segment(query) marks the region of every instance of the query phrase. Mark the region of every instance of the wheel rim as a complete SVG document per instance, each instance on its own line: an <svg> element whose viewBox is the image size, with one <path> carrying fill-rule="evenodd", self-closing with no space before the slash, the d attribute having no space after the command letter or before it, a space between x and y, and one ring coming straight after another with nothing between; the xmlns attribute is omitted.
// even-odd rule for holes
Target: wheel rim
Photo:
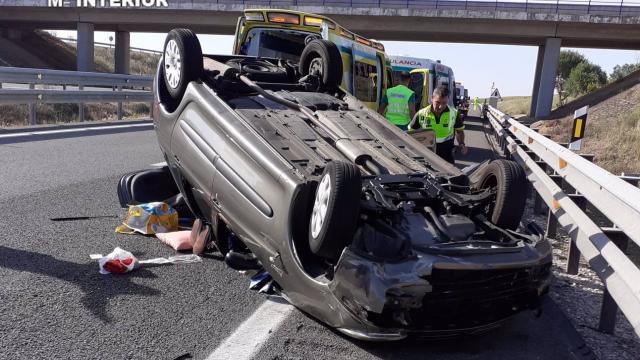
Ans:
<svg viewBox="0 0 640 360"><path fill-rule="evenodd" d="M322 228L326 218L329 200L331 193L331 182L329 174L325 174L317 188L315 200L312 214L311 225L311 233L313 238L316 238L319 234Z"/></svg>
<svg viewBox="0 0 640 360"><path fill-rule="evenodd" d="M309 65L309 74L320 76L324 75L323 74L323 63L322 58L318 57L313 59L312 60Z"/></svg>
<svg viewBox="0 0 640 360"><path fill-rule="evenodd" d="M181 73L180 74L181 66L181 54L176 41L172 39L173 40L169 40L165 49L164 60L164 64L165 68L164 71L167 82L171 88L176 89L180 81Z"/></svg>

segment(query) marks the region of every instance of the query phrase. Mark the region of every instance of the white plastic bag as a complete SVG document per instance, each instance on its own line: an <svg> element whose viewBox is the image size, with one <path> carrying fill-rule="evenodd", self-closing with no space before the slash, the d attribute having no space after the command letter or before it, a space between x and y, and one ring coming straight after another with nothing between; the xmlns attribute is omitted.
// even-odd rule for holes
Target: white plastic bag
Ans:
<svg viewBox="0 0 640 360"><path fill-rule="evenodd" d="M131 253L118 247L116 247L111 253L103 257L99 258L99 265L101 274L119 273L124 273L128 272L132 270L137 266L138 262L137 258Z"/></svg>

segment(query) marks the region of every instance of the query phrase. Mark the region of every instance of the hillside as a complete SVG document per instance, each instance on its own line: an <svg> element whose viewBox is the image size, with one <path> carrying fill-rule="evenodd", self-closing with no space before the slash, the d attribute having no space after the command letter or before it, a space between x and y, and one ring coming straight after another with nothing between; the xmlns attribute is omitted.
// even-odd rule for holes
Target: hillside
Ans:
<svg viewBox="0 0 640 360"><path fill-rule="evenodd" d="M640 84L637 84L626 90L622 91L591 106L589 110L582 153L590 153L595 155L594 162L600 166L615 174L624 173L640 173ZM572 113L559 119L538 121L532 127L540 129L540 133L550 135L557 142L567 142L570 138L570 133L572 129Z"/></svg>
<svg viewBox="0 0 640 360"><path fill-rule="evenodd" d="M0 37L0 66L8 66L66 70L76 70L76 49L75 44L68 44L44 31L34 31L32 32L22 32L18 37L15 33L13 38L5 37ZM77 121L78 109L77 104L37 104L36 109L36 117L39 124L46 124ZM25 126L28 116L28 105L0 105L0 127ZM154 74L160 55L141 52L131 51L130 64L130 70L131 74L149 75ZM85 106L85 114L86 120L116 120L116 104L112 103L96 104L92 103ZM96 46L94 51L95 69L99 72L112 72L114 67L114 49ZM125 117L130 118L149 117L149 104L141 103L124 103Z"/></svg>

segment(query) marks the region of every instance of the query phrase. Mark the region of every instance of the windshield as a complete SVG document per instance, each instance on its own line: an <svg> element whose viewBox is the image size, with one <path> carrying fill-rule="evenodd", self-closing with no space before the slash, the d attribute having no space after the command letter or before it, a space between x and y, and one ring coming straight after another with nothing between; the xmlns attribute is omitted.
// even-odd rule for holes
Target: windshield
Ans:
<svg viewBox="0 0 640 360"><path fill-rule="evenodd" d="M254 28L249 31L245 40L240 49L240 55L279 58L291 60L297 63L306 43L314 39L320 38L320 34L313 34L300 31L280 29Z"/></svg>

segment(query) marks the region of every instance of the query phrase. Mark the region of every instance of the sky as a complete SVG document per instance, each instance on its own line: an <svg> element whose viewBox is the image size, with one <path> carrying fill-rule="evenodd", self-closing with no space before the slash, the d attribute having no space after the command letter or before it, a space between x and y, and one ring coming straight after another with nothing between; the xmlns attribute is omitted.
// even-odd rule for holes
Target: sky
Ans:
<svg viewBox="0 0 640 360"><path fill-rule="evenodd" d="M502 96L531 96L538 47L526 46L473 44L383 41L388 55L398 55L439 60L453 69L457 81L462 82L471 97L485 97L489 95L492 82L499 89ZM581 53L592 62L598 65L610 75L615 65L640 62L640 51L622 50L561 48L565 50L574 50ZM226 35L198 35L204 53L215 54L231 54L233 37ZM161 51L163 46L166 33L131 33L130 46ZM94 32L94 42L112 43L115 36L113 32ZM60 37L76 37L76 31L54 31Z"/></svg>

